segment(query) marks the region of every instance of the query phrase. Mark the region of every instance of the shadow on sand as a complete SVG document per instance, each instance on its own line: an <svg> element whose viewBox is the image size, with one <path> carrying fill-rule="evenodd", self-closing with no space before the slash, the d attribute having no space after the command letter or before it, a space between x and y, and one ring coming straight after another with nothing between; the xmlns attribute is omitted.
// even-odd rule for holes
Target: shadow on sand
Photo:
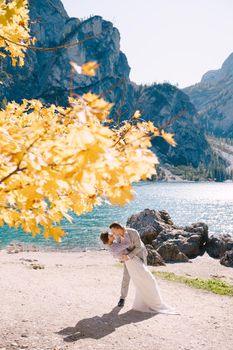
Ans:
<svg viewBox="0 0 233 350"><path fill-rule="evenodd" d="M74 342L80 339L91 338L95 339L99 339L113 332L118 328L126 324L135 323L154 317L158 313L146 313L133 310L130 310L120 315L119 313L121 309L117 305L108 313L104 314L101 316L95 316L88 318L80 320L74 327L66 327L56 333L64 336L64 341L69 342Z"/></svg>

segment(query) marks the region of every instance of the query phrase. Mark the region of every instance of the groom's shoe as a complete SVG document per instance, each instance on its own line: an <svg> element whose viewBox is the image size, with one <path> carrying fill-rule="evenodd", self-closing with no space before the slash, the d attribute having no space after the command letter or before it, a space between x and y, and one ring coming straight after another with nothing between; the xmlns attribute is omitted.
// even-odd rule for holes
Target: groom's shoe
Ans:
<svg viewBox="0 0 233 350"><path fill-rule="evenodd" d="M118 307L123 307L125 302L125 299L121 298L120 299L118 303Z"/></svg>

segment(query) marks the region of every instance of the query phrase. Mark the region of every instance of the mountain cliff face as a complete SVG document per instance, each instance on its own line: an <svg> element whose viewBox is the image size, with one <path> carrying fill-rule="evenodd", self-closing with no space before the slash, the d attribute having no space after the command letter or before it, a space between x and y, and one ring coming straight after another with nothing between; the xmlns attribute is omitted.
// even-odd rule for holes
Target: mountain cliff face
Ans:
<svg viewBox="0 0 233 350"><path fill-rule="evenodd" d="M188 94L191 100L194 104L199 112L203 125L207 132L217 136L228 137L233 137L233 52L225 61L220 69L207 72L202 78L201 82L199 83L184 89L183 91Z"/></svg>
<svg viewBox="0 0 233 350"><path fill-rule="evenodd" d="M159 126L178 113L183 112L184 116L172 123L166 130L175 133L175 139L178 145L174 148L166 143L160 137L153 141L153 147L161 162L166 162L176 165L187 165L191 164L196 167L201 162L209 164L213 155L202 129L197 111L186 94L170 84L156 84L149 86L138 86L129 79L130 68L125 55L120 50L120 34L111 22L103 20L101 16L94 16L84 21L74 18L69 18L60 0L29 0L31 24L31 34L37 38L36 47L52 47L79 40L79 44L71 48L64 48L53 51L36 51L28 50L26 54L25 67L12 67L9 60L1 60L0 91L0 100L14 101L19 102L24 98L30 99L35 98L39 99L46 103L52 103L66 105L70 89L70 61L72 60L79 64L92 60L97 60L100 66L95 77L91 77L75 74L72 79L72 93L82 94L88 91L102 94L105 99L115 103L112 113L113 118L122 120L128 118L137 109L141 109L143 117L152 120Z"/></svg>
<svg viewBox="0 0 233 350"><path fill-rule="evenodd" d="M136 103L136 108L145 112L144 113L143 118L147 120L153 120L156 125L160 126L170 120L171 116L175 116L181 113L181 117L173 121L172 124L166 127L166 131L174 133L177 144L176 148L171 146L161 138L155 138L152 143L156 153L162 163L168 162L174 165L187 165L191 164L196 168L200 162L209 164L211 160L211 152L203 130L200 125L196 109L190 101L188 96L174 86L167 84L155 84L148 87L142 88Z"/></svg>
<svg viewBox="0 0 233 350"><path fill-rule="evenodd" d="M124 92L126 104L130 101L130 95L133 90L129 82L129 73L130 69L126 57L120 50L120 36L118 30L114 28L111 22L105 21L100 17L96 16L82 22L75 18L69 18L63 7L62 3L58 0L30 0L29 3L31 23L31 34L37 38L37 46L42 47L53 47L59 45L80 41L80 44L68 49L66 48L53 51L27 51L27 56L24 68L12 67L9 60L6 67L5 62L2 60L3 69L7 74L3 81L1 88L1 96L5 95L6 99L19 101L23 98L39 98L45 102L66 105L70 87L70 66L69 61L73 60L79 64L92 60L96 60L101 64L96 77L91 77L75 74L72 80L72 86L73 92L82 93L91 90L95 92L103 92L110 89L117 84L116 88L108 93L108 97L115 102L119 100Z"/></svg>

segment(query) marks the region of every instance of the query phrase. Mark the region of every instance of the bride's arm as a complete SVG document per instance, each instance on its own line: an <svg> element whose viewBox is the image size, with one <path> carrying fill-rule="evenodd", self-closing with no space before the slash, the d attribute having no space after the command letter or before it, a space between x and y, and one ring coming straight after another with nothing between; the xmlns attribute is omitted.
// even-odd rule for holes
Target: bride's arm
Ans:
<svg viewBox="0 0 233 350"><path fill-rule="evenodd" d="M120 257L124 254L124 250L130 246L131 242L128 240L123 239L125 240L118 242L115 241L111 244L110 249L112 253L115 257Z"/></svg>

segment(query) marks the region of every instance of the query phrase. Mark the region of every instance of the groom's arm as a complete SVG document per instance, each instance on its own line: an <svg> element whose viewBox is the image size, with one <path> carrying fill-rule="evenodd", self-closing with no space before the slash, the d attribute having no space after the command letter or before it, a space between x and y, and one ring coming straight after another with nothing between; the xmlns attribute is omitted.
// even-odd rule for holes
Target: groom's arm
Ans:
<svg viewBox="0 0 233 350"><path fill-rule="evenodd" d="M144 246L142 242L139 234L137 230L135 230L133 231L134 237L134 244L135 248L127 254L129 258L133 258L135 256L141 251L143 250Z"/></svg>

